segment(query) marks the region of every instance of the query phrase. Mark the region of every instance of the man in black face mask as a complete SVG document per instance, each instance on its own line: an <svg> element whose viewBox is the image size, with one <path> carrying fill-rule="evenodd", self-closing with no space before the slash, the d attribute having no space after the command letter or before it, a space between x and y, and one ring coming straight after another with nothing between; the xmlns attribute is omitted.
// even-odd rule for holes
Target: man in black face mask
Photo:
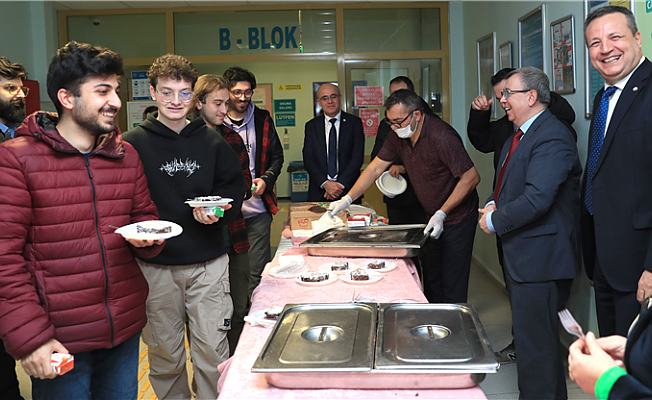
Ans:
<svg viewBox="0 0 652 400"><path fill-rule="evenodd" d="M22 64L18 63L12 63L5 57L0 57L0 142L13 138L14 131L23 121L26 115L25 106L25 99L29 91L27 87L23 86L22 79L27 79L27 74Z"/></svg>

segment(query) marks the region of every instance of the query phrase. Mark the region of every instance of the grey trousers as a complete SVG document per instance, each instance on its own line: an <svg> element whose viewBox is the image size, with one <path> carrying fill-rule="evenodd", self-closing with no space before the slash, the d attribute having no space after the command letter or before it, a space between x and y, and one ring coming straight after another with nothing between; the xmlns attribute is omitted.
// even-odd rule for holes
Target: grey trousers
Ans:
<svg viewBox="0 0 652 400"><path fill-rule="evenodd" d="M233 307L230 292L228 265L228 254L204 263L171 266L152 264L137 260L149 285L149 294L147 300L148 323L143 331L143 340L148 346L148 356L150 367L149 378L154 391L159 399L191 399L191 395L186 368L185 335L185 323L187 315L190 348L194 377L197 387L196 399L217 399L217 382L220 376L216 366L230 357L227 338Z"/></svg>

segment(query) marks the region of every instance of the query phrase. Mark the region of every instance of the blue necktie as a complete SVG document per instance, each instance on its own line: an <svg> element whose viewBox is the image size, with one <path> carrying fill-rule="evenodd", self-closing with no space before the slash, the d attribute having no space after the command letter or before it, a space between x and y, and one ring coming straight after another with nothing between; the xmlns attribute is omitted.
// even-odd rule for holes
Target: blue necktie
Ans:
<svg viewBox="0 0 652 400"><path fill-rule="evenodd" d="M592 181L595 175L597 164L603 143L605 134L605 129L609 106L609 99L617 88L612 86L607 88L603 93L602 98L594 119L591 146L590 152L587 164L587 178L585 200L585 204L590 214L593 215L592 190Z"/></svg>
<svg viewBox="0 0 652 400"><path fill-rule="evenodd" d="M329 133L328 158L328 174L331 179L335 179L338 173L337 162L337 134L335 124L337 120L336 118L333 118L328 121L331 123L331 128Z"/></svg>

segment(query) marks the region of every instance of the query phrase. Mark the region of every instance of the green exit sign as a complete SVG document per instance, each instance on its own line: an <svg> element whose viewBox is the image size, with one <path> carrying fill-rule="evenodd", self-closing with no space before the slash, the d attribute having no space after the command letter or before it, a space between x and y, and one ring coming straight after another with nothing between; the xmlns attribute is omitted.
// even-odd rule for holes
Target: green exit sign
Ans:
<svg viewBox="0 0 652 400"><path fill-rule="evenodd" d="M652 0L647 0L646 3L646 13L648 13L652 12Z"/></svg>

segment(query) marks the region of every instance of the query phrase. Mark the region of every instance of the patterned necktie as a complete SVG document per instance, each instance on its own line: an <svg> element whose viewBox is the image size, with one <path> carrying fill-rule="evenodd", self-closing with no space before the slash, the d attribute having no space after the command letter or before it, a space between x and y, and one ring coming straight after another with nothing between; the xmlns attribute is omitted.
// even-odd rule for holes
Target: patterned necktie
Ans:
<svg viewBox="0 0 652 400"><path fill-rule="evenodd" d="M499 193L505 171L508 163L513 153L520 142L520 140L524 134L521 129L518 129L513 138L510 149L504 163L501 168L496 184L494 196L494 201L497 203Z"/></svg>
<svg viewBox="0 0 652 400"><path fill-rule="evenodd" d="M609 99L615 91L617 87L608 87L603 93L602 98L594 119L591 146L587 166L587 175L585 199L585 204L588 211L593 216L592 191L592 181L595 175L597 164L603 143L605 134L605 129L609 106Z"/></svg>
<svg viewBox="0 0 652 400"><path fill-rule="evenodd" d="M328 174L331 179L335 179L338 173L337 162L337 134L335 124L337 120L336 118L333 118L328 121L331 123L331 128L329 133L328 158Z"/></svg>

